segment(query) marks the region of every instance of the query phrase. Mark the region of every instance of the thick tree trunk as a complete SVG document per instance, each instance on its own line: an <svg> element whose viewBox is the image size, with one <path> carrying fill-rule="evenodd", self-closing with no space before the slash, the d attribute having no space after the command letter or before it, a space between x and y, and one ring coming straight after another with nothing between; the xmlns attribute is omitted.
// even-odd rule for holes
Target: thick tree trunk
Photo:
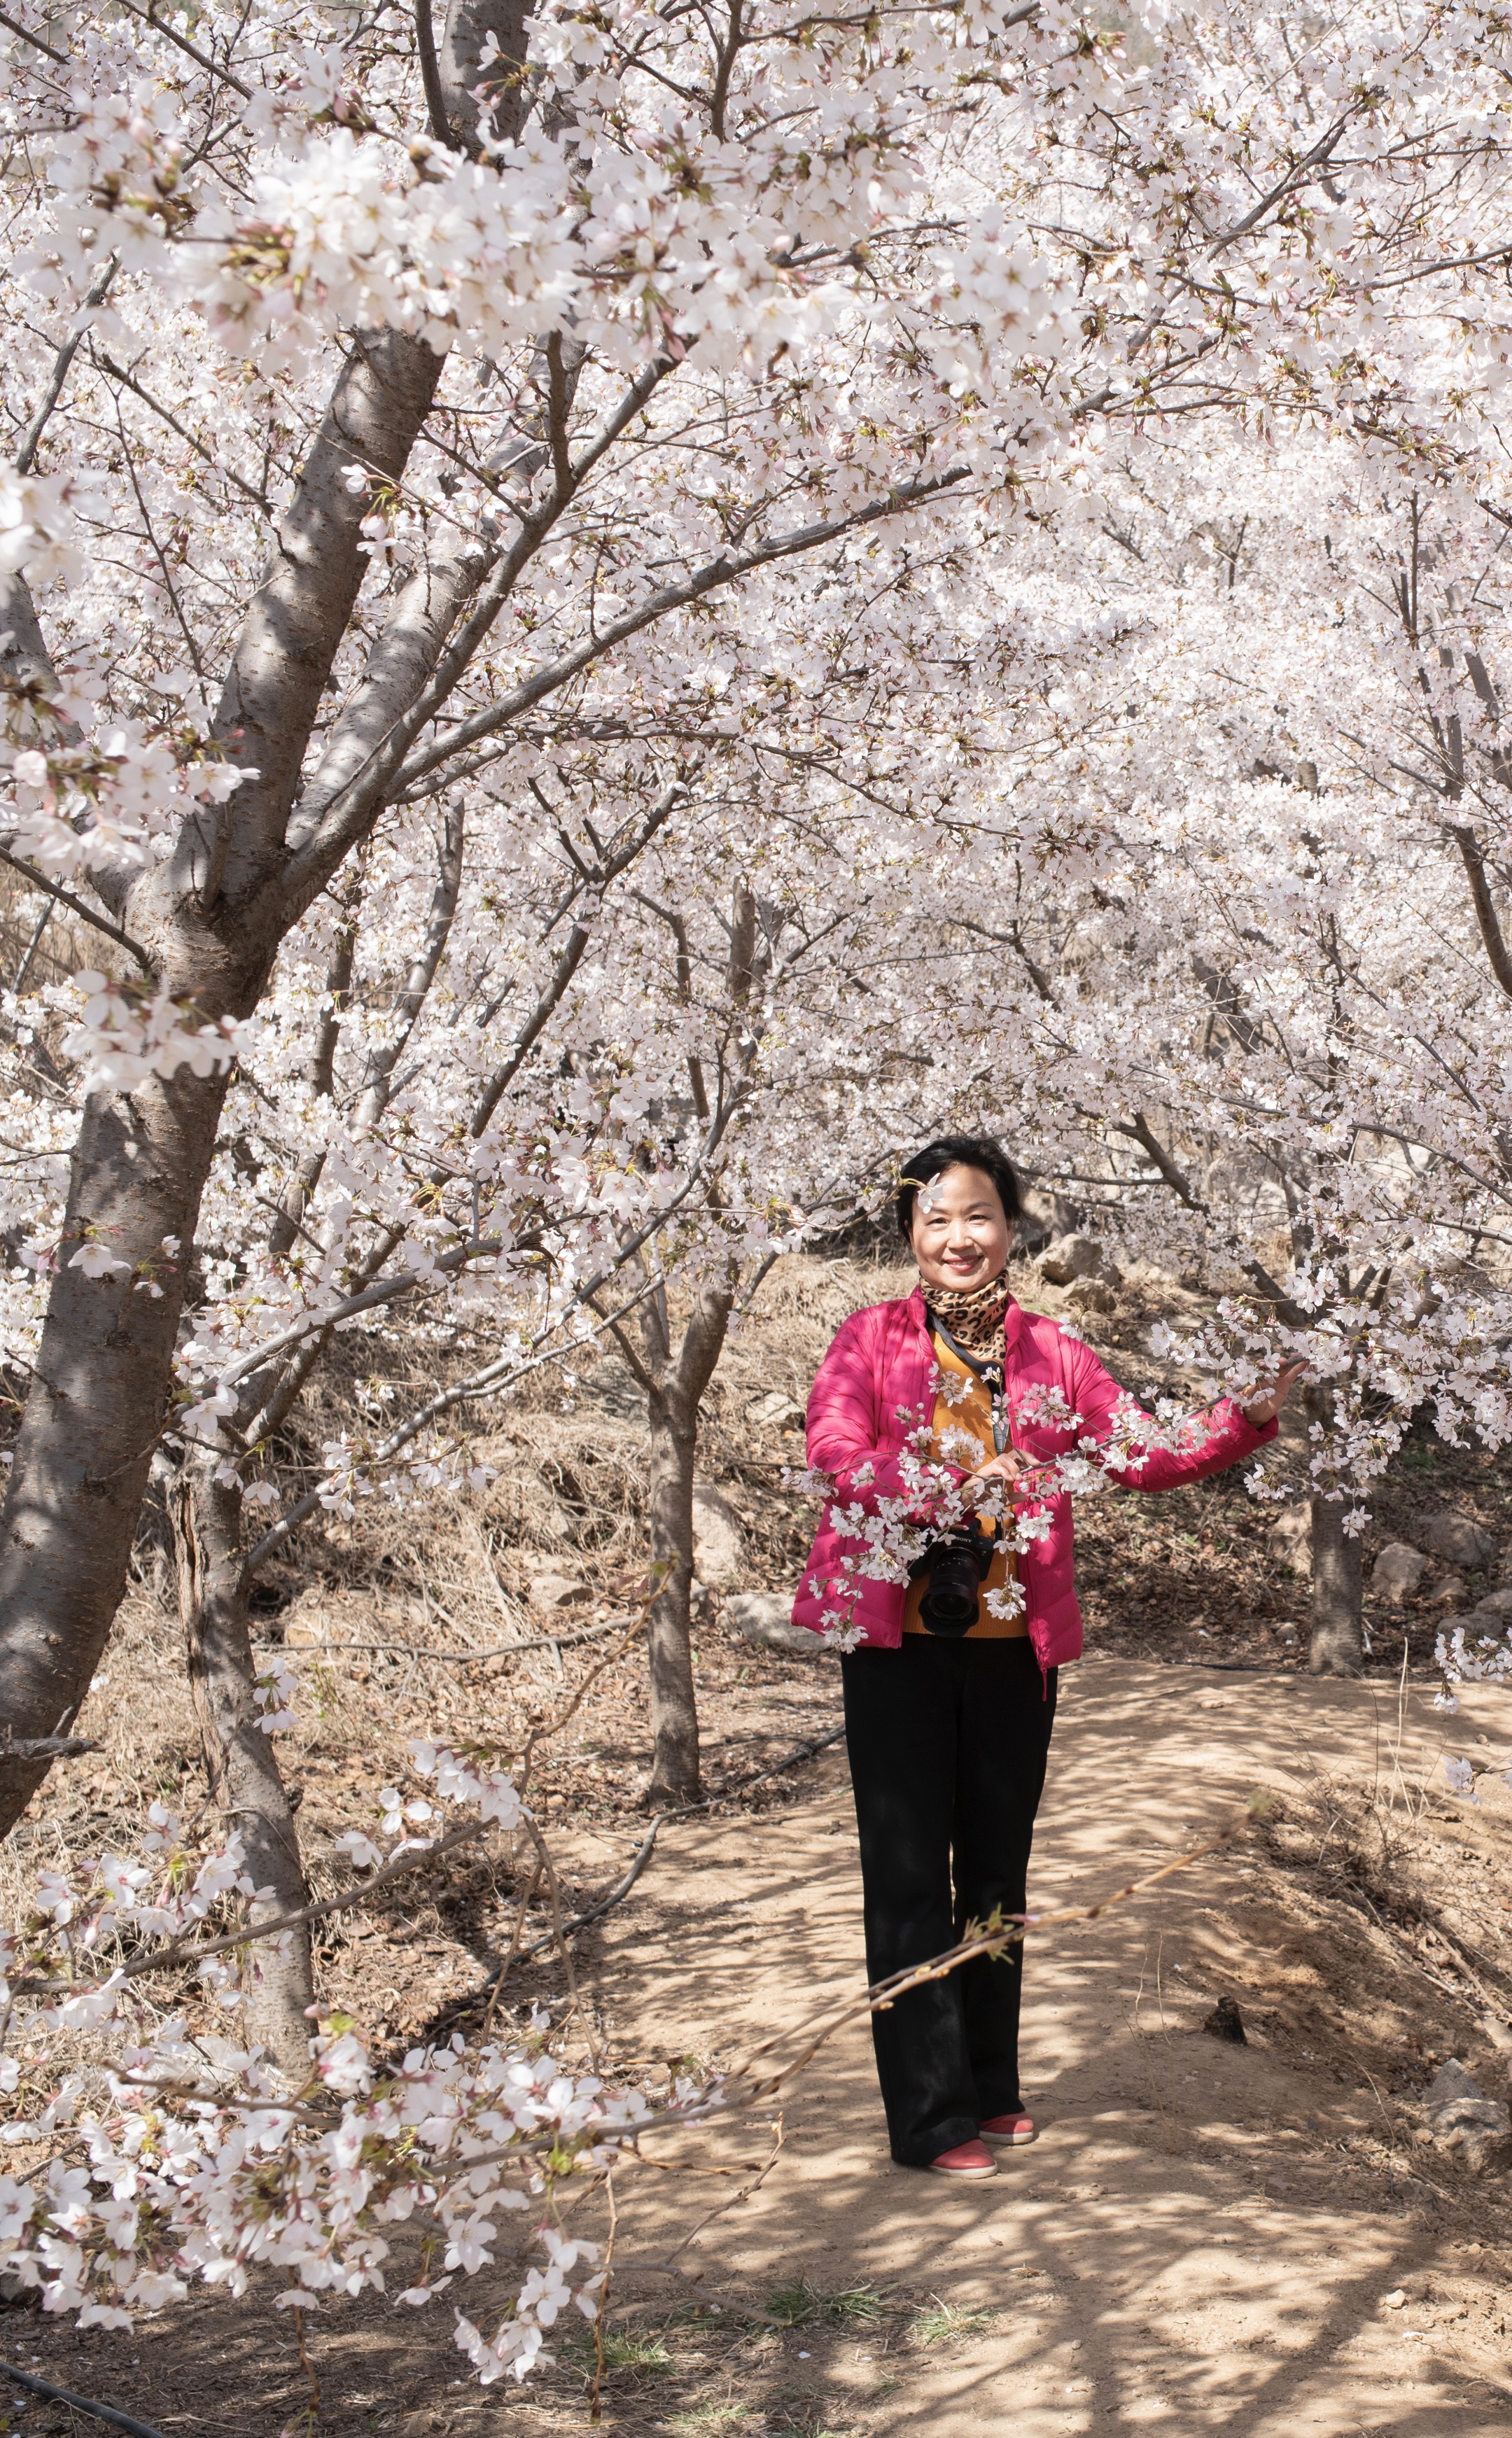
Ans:
<svg viewBox="0 0 1512 2438"><path fill-rule="evenodd" d="M692 1652L690 1605L693 1578L693 1497L697 1439L696 1404L689 1415L684 1398L674 1388L650 1395L651 1460L649 1522L651 1564L667 1570L651 1605L649 1623L649 1671L653 1746L652 1776L646 1800L653 1808L697 1799L699 1792L699 1738Z"/></svg>
<svg viewBox="0 0 1512 2438"><path fill-rule="evenodd" d="M212 1796L245 1844L248 1875L260 1894L248 1908L252 1924L298 1909L308 1901L291 1806L255 1695L256 1667L252 1650L242 1542L240 1491L215 1480L216 1456L205 1454L188 1459L176 1485L172 1502L181 1616L185 1630L189 1678ZM309 1932L307 1926L292 1933L285 1949L271 1940L251 1950L253 1992L243 2020L249 2040L260 2041L290 2077L301 2082L308 2069L309 2009L314 1998Z"/></svg>
<svg viewBox="0 0 1512 2438"><path fill-rule="evenodd" d="M181 1259L193 1240L225 1086L224 1078L197 1079L186 1067L167 1083L149 1078L130 1095L96 1094L87 1103L73 1162L69 1198L33 1384L27 1400L0 1524L0 1713L16 1739L51 1736L71 1722L89 1687L125 1586L142 1499L169 1404L172 1358L183 1301ZM47 1771L45 1761L0 1761L0 1835L9 1829ZM121 1266L96 1278L75 1263L77 1255L93 1242ZM179 1259L165 1251L165 1239L178 1240Z"/></svg>
<svg viewBox="0 0 1512 2438"><path fill-rule="evenodd" d="M1344 1504L1314 1497L1311 1502L1311 1545L1313 1574L1312 1624L1308 1663L1310 1673L1356 1677L1363 1671L1362 1543L1345 1536L1341 1529Z"/></svg>
<svg viewBox="0 0 1512 2438"><path fill-rule="evenodd" d="M89 1099L72 1158L67 1211L39 1356L0 1517L0 1715L17 1739L53 1735L82 1703L125 1585L140 1502L167 1409L184 1279L226 1088L225 1073L201 1079L185 1066L166 1083L150 1076L128 1092L97 1092ZM441 362L419 343L390 333L353 347L300 479L267 577L252 605L220 705L220 730L234 759L258 762L259 772L220 812L220 825L187 822L170 863L148 865L119 910L169 988L191 998L203 1019L250 1013L297 905L277 900L283 833L324 682L348 624L366 564L360 548L362 507L342 479L354 456L381 475L401 472L430 406ZM0 1835L9 1829L46 1773L47 1762L0 1759ZM74 1261L91 1242L120 1265L97 1278Z"/></svg>
<svg viewBox="0 0 1512 2438"><path fill-rule="evenodd" d="M1362 1546L1359 1537L1349 1538L1341 1529L1345 1502L1314 1496L1310 1502L1310 1532L1313 1582L1312 1627L1308 1658L1309 1671L1314 1674L1348 1677L1361 1675L1363 1665ZM1326 1383L1310 1383L1305 1392L1309 1419L1327 1425L1332 1419L1332 1396Z"/></svg>

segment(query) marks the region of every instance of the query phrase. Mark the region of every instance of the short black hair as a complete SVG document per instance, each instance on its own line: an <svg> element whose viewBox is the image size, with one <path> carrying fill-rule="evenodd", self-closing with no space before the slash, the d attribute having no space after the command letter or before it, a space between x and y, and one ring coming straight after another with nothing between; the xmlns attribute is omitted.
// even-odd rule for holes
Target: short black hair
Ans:
<svg viewBox="0 0 1512 2438"><path fill-rule="evenodd" d="M971 1167L986 1174L993 1184L1008 1220L1018 1219L1022 1210L1019 1181L1011 1160L995 1139L964 1135L949 1135L936 1139L912 1155L901 1168L896 1205L899 1232L905 1243L911 1243L911 1224L918 1189L954 1166Z"/></svg>

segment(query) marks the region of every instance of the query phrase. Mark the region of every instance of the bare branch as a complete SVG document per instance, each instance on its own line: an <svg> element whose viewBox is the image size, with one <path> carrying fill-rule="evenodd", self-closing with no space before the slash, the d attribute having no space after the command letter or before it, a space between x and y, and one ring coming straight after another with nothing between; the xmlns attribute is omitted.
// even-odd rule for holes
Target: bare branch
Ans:
<svg viewBox="0 0 1512 2438"><path fill-rule="evenodd" d="M1494 979L1504 995L1512 998L1512 963L1488 884L1483 854L1476 833L1470 825L1447 824L1456 844L1468 876L1473 909Z"/></svg>
<svg viewBox="0 0 1512 2438"><path fill-rule="evenodd" d="M18 446L15 458L16 472L24 475L29 472L48 420L62 394L66 376L88 329L82 315L102 302L118 267L119 257L113 253L97 272L87 291L75 327L57 351L53 370L43 397Z"/></svg>
<svg viewBox="0 0 1512 2438"><path fill-rule="evenodd" d="M74 916L129 952L150 979L157 980L156 970L147 950L125 931L93 910L70 892L0 846L0 860L67 909Z"/></svg>
<svg viewBox="0 0 1512 2438"><path fill-rule="evenodd" d="M65 54L60 52L39 35L4 11L0 9L0 26L42 53L62 68L70 68L72 63Z"/></svg>

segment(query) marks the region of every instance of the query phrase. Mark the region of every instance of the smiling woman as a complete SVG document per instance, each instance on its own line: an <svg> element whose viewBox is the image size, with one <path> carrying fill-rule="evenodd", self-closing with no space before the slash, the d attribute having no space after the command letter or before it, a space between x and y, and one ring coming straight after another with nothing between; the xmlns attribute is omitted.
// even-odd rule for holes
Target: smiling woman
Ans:
<svg viewBox="0 0 1512 2438"><path fill-rule="evenodd" d="M1011 1161L992 1139L950 1135L932 1141L903 1165L897 1223L921 1274L913 1296L854 1314L835 1339L817 1378L808 1407L808 1460L836 1486L794 1605L795 1621L833 1633L837 1584L849 1579L855 1645L842 1653L847 1734L861 1854L868 1977L873 1983L945 1951L973 1920L1025 1912L1029 1854L1055 1711L1059 1666L1081 1655L1068 1497L1016 1484L1058 1453L1109 1438L1123 1393L1086 1344L1012 1299L1006 1270L1020 1197ZM893 2158L964 2181L995 2174L992 2148L1033 2140L1019 2084L1017 2048L1022 1946L914 1989L871 2022ZM1152 1446L1106 1468L1119 1484L1156 1492L1227 1468L1270 1439L1297 1366L1248 1408L1219 1403L1205 1442L1178 1453ZM905 1581L888 1581L854 1563L867 1547L839 1528L890 1509L931 1529L921 1490L923 1458L965 1494L966 1521L926 1542ZM1036 1533L999 1537L1002 1510L1037 1510Z"/></svg>

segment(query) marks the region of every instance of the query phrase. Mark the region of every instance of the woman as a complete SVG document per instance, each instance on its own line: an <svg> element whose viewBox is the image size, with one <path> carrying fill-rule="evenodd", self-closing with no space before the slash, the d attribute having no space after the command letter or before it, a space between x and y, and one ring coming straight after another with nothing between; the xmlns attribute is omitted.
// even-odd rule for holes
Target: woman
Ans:
<svg viewBox="0 0 1512 2438"><path fill-rule="evenodd" d="M1106 1440L1123 1393L1084 1343L1013 1301L1006 1267L1020 1194L1011 1164L994 1140L956 1135L932 1141L908 1163L897 1197L898 1225L921 1275L914 1295L853 1314L829 1349L808 1402L808 1461L835 1483L793 1609L796 1623L831 1632L844 1612L863 1639L842 1656L845 1715L861 1854L868 1980L873 1983L948 1949L970 1920L1025 1911L1028 1861L1055 1708L1059 1667L1079 1657L1083 1642L1073 1581L1070 1499L1022 1497L1047 1514L1049 1530L1020 1554L988 1541L992 1494L1008 1507L1014 1478L1083 1438ZM992 2149L1034 2139L1019 2086L1017 2049L1023 1947L1015 1942L1000 1959L980 1958L872 2016L874 2045L893 2158L964 2181L995 2174ZM960 1485L976 1514L948 1548L935 1542L904 1581L882 1581L846 1568L869 1545L835 1529L835 1504L884 1516L917 1508L923 1433L933 1434L934 1479ZM1213 1409L1207 1443L1186 1455L1157 1449L1111 1478L1151 1492L1199 1479L1251 1456L1275 1434L1277 1414L1303 1367L1292 1364L1243 1411L1226 1399Z"/></svg>

